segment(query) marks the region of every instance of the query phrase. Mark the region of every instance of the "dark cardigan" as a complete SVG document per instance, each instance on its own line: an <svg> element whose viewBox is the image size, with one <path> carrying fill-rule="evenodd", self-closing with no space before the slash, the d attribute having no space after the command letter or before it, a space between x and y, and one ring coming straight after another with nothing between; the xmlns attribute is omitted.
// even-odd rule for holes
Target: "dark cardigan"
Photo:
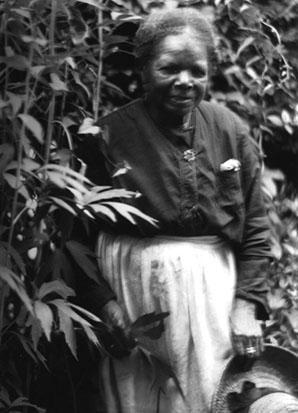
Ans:
<svg viewBox="0 0 298 413"><path fill-rule="evenodd" d="M217 235L227 240L235 251L238 267L238 278L236 295L262 304L259 308L266 308L265 299L266 288L264 284L263 271L270 255L267 239L268 235L268 225L260 185L260 161L256 144L249 138L247 129L236 115L224 107L204 101L196 108L193 118L195 130L191 144L185 139L175 136L171 138L162 133L149 116L142 100L139 99L113 112L100 120L99 124L102 131L99 136L86 139L81 144L78 154L88 164L88 176L97 185L111 185L139 192L142 196L126 201L157 220L160 227L156 228L137 218L138 225L134 226L120 217L116 225L104 228L110 231L144 237L162 234L188 236ZM98 308L114 295L107 287L96 288L87 283L82 287L80 283L83 300L90 309ZM240 171L220 171L220 165L230 159L240 160ZM127 173L112 177L116 170L124 164L128 166Z"/></svg>

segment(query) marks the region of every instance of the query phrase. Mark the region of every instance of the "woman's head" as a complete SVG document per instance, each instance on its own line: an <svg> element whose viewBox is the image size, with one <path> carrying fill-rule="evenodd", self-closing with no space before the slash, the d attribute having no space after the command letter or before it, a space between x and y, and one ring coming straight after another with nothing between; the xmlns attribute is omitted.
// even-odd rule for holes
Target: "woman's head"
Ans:
<svg viewBox="0 0 298 413"><path fill-rule="evenodd" d="M160 41L169 35L177 35L186 30L191 31L194 41L199 40L206 48L209 67L216 59L216 50L213 30L210 24L202 15L198 10L191 8L176 8L176 9L157 11L149 15L141 25L136 34L135 44L136 44L135 50L138 64L141 69L154 57L155 53L156 47Z"/></svg>
<svg viewBox="0 0 298 413"><path fill-rule="evenodd" d="M136 37L136 53L142 72L144 86L150 106L161 115L173 114L181 118L190 113L194 106L203 99L207 84L210 64L214 51L213 33L211 27L201 15L195 9L176 9L169 11L151 14L138 31Z"/></svg>

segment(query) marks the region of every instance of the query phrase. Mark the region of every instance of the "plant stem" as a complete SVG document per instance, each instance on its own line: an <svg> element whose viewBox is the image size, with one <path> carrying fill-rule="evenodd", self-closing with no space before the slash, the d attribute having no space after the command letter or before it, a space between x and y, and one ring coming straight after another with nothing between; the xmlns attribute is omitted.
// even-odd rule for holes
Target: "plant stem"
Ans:
<svg viewBox="0 0 298 413"><path fill-rule="evenodd" d="M55 25L57 9L57 0L52 0L51 5L51 16L50 20L49 37L49 45L50 55L53 56L54 56L55 52Z"/></svg>
<svg viewBox="0 0 298 413"><path fill-rule="evenodd" d="M55 107L56 96L55 92L53 92L49 106L48 116L47 127L47 131L45 145L44 164L48 164L50 156L50 149L53 131L53 126Z"/></svg>
<svg viewBox="0 0 298 413"><path fill-rule="evenodd" d="M72 413L78 413L77 407L76 394L75 387L73 382L73 378L71 373L65 350L65 346L63 350L63 354L64 360L66 373L69 381L72 398Z"/></svg>
<svg viewBox="0 0 298 413"><path fill-rule="evenodd" d="M102 9L98 9L98 38L99 46L98 65L97 78L95 90L95 94L93 102L93 109L95 123L98 119L98 115L100 99L101 81L103 66L103 61L102 63L103 57L103 13Z"/></svg>
<svg viewBox="0 0 298 413"><path fill-rule="evenodd" d="M45 166L49 162L50 154L50 148L53 131L53 124L55 108L56 94L54 90L53 92L49 106L47 129L46 139L45 143L44 162ZM52 58L55 54L55 26L57 10L57 0L52 0L51 5L51 13L49 33L49 47L50 55Z"/></svg>
<svg viewBox="0 0 298 413"><path fill-rule="evenodd" d="M17 158L16 179L16 183L12 202L11 215L11 223L9 231L7 248L5 262L6 267L10 266L9 265L10 252L12 243L15 224L15 218L17 214L17 210L18 198L19 192L18 191L21 181L21 169L23 150L23 144L25 133L25 128L24 124L22 124L18 141L17 146ZM26 74L25 85L25 97L24 114L27 114L29 109L30 83L31 74L29 68L32 66L34 50L32 44L31 45L29 51L29 67ZM9 289L8 285L5 283L3 283L0 290L0 346L1 344L2 336L1 332L3 327L4 307L4 303L5 297ZM15 122L13 122L13 126L14 136L17 141L17 136L16 131Z"/></svg>

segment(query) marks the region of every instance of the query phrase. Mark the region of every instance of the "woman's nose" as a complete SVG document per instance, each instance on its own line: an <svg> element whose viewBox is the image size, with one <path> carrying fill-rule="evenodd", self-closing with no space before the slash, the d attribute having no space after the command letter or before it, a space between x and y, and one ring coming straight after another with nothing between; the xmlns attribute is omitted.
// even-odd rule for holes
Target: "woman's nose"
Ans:
<svg viewBox="0 0 298 413"><path fill-rule="evenodd" d="M193 82L192 77L189 72L185 70L186 71L181 71L178 75L176 79L175 84L177 86L183 87L190 88L193 86Z"/></svg>

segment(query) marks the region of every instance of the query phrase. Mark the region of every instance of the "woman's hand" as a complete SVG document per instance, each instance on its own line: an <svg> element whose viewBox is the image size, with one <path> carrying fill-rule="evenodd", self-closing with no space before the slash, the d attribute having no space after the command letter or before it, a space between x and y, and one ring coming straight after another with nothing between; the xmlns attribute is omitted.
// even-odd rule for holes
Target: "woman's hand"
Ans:
<svg viewBox="0 0 298 413"><path fill-rule="evenodd" d="M101 316L102 320L106 323L110 330L108 334L101 336L104 346L107 352L112 356L117 358L121 358L129 355L131 350L136 344L135 340L131 337L130 328L126 325L124 314L122 309L118 303L114 300L109 300L103 307L101 311Z"/></svg>
<svg viewBox="0 0 298 413"><path fill-rule="evenodd" d="M124 315L122 310L118 303L114 300L109 300L102 308L101 313L101 317L105 323L109 325L109 327L113 328L118 327L124 329L126 327L124 319Z"/></svg>
<svg viewBox="0 0 298 413"><path fill-rule="evenodd" d="M261 322L257 320L255 315L256 305L252 302L241 299L236 299L234 305L231 317L232 340L233 348L236 354L254 358L259 356L264 349Z"/></svg>

